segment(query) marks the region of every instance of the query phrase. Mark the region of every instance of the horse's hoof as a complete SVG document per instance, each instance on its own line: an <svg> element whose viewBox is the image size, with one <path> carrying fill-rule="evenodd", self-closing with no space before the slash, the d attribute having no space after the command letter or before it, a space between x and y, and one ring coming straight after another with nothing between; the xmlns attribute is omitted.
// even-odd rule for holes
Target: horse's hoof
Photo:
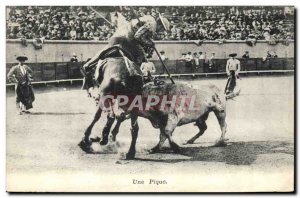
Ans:
<svg viewBox="0 0 300 198"><path fill-rule="evenodd" d="M91 142L99 142L101 140L98 136L94 138L90 138Z"/></svg>
<svg viewBox="0 0 300 198"><path fill-rule="evenodd" d="M223 140L219 141L213 146L216 147L225 147L227 145L225 141Z"/></svg>
<svg viewBox="0 0 300 198"><path fill-rule="evenodd" d="M100 141L100 145L107 145L108 141L108 138L105 138Z"/></svg>
<svg viewBox="0 0 300 198"><path fill-rule="evenodd" d="M148 151L149 154L154 154L158 152L158 150L153 149L151 149L149 150Z"/></svg>
<svg viewBox="0 0 300 198"><path fill-rule="evenodd" d="M171 147L174 153L181 153L181 149L177 144L173 143L172 145L171 143Z"/></svg>
<svg viewBox="0 0 300 198"><path fill-rule="evenodd" d="M153 149L148 150L149 155L150 154L159 153L160 151L160 150L157 146L155 147L151 148Z"/></svg>
<svg viewBox="0 0 300 198"><path fill-rule="evenodd" d="M180 147L176 147L178 148L172 148L173 152L179 154L181 153L181 151Z"/></svg>
<svg viewBox="0 0 300 198"><path fill-rule="evenodd" d="M109 141L114 142L116 142L116 136L112 135L109 137Z"/></svg>
<svg viewBox="0 0 300 198"><path fill-rule="evenodd" d="M93 143L89 141L85 141L83 138L79 143L78 146L82 147L86 147L91 145Z"/></svg>
<svg viewBox="0 0 300 198"><path fill-rule="evenodd" d="M193 144L194 142L195 141L189 140L184 144Z"/></svg>
<svg viewBox="0 0 300 198"><path fill-rule="evenodd" d="M86 143L86 142L82 140L78 145L84 152L89 153L93 153L92 148L89 146L92 144Z"/></svg>
<svg viewBox="0 0 300 198"><path fill-rule="evenodd" d="M128 160L133 160L135 158L135 154L133 153L128 153L127 152L126 157L125 159Z"/></svg>

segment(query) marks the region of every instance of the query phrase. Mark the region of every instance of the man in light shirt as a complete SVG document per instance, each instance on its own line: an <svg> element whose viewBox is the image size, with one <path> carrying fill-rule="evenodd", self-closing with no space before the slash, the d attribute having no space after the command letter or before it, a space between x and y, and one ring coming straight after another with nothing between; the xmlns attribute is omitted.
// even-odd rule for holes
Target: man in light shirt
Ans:
<svg viewBox="0 0 300 198"><path fill-rule="evenodd" d="M209 71L212 72L214 68L215 64L215 53L212 53L212 55L209 59Z"/></svg>
<svg viewBox="0 0 300 198"><path fill-rule="evenodd" d="M205 58L205 55L201 52L199 52L199 57L198 55L199 59L198 57L199 67L202 68L204 67Z"/></svg>
<svg viewBox="0 0 300 198"><path fill-rule="evenodd" d="M233 92L235 87L236 87L236 78L239 78L240 66L240 61L234 57L238 56L237 55L236 53L231 53L233 54L229 54L230 58L230 59L227 60L226 68L226 72L228 76L228 80L226 85L225 92L227 95Z"/></svg>
<svg viewBox="0 0 300 198"><path fill-rule="evenodd" d="M205 55L201 52L199 52L199 60L204 60L205 59Z"/></svg>
<svg viewBox="0 0 300 198"><path fill-rule="evenodd" d="M190 53L189 51L185 57L186 62L191 62L193 60L193 56L191 52Z"/></svg>
<svg viewBox="0 0 300 198"><path fill-rule="evenodd" d="M186 56L186 53L182 53L182 55L180 59L181 60L185 60Z"/></svg>
<svg viewBox="0 0 300 198"><path fill-rule="evenodd" d="M185 58L186 65L185 63L186 68L186 72L192 72L193 70L193 66L192 62L193 60L193 56L191 52L188 52Z"/></svg>
<svg viewBox="0 0 300 198"><path fill-rule="evenodd" d="M165 55L165 51L163 50L159 52L161 53L160 54L161 58L163 61L168 60L168 59Z"/></svg>
<svg viewBox="0 0 300 198"><path fill-rule="evenodd" d="M194 55L195 66L198 67L199 65L199 58L197 54L197 52L195 52Z"/></svg>
<svg viewBox="0 0 300 198"><path fill-rule="evenodd" d="M144 76L144 82L146 83L152 81L152 73L153 75L156 71L156 70L155 66L153 62L143 62L141 65L140 69L142 72Z"/></svg>

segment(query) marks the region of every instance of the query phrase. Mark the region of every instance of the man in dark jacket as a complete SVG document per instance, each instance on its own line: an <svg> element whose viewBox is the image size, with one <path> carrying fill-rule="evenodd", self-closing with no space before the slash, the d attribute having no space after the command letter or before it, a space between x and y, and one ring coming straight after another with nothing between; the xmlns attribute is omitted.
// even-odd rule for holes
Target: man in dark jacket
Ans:
<svg viewBox="0 0 300 198"><path fill-rule="evenodd" d="M70 58L70 62L78 62L78 61L76 53L73 53L73 55L71 59Z"/></svg>
<svg viewBox="0 0 300 198"><path fill-rule="evenodd" d="M32 87L30 83L31 80L32 82L32 76L33 72L30 67L29 67L23 63L29 59L25 56L19 56L16 58L19 62L19 64L12 67L7 75L8 78L10 82L14 82L15 84L16 99L16 103L17 111L21 116L22 112L29 113L31 113L27 110L33 108L32 104L35 99Z"/></svg>

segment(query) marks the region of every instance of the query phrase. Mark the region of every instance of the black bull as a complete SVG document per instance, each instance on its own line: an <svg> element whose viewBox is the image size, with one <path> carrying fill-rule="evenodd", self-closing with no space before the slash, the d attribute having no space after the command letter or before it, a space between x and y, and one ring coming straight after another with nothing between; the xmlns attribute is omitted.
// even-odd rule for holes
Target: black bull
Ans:
<svg viewBox="0 0 300 198"><path fill-rule="evenodd" d="M172 134L176 127L182 125L195 122L200 131L197 135L187 142L191 143L204 133L207 127L205 122L210 112L213 111L217 118L221 128L222 134L219 142L223 143L225 138L226 128L225 115L226 117L225 96L221 93L219 89L212 85L208 86L204 86L199 89L193 89L186 85L178 84L167 84L160 86L147 85L143 88L142 76L138 75L132 75L132 70L139 71L136 65L127 59L121 58L107 58L104 66L100 68L100 72L102 79L99 89L99 95L100 99L107 95L111 95L115 96L120 95L139 95L143 96L150 95L178 95L187 94L196 96L196 106L202 107L199 110L190 112L189 111L185 112L171 111L162 110L158 109L149 111L130 111L124 106L121 107L125 112L130 114L131 122L131 131L132 139L130 147L126 157L128 159L133 159L135 156L135 147L139 129L137 119L139 115L150 120L153 126L160 129L160 142L150 151L155 152L160 150L166 139L168 139L172 148L175 152L179 152L179 146L173 141ZM102 110L99 104L93 120L85 132L83 140L79 144L82 149L86 152L92 152L90 147L92 143L89 137L94 124L98 121L101 116ZM107 125L104 130L104 137L108 134L111 126Z"/></svg>

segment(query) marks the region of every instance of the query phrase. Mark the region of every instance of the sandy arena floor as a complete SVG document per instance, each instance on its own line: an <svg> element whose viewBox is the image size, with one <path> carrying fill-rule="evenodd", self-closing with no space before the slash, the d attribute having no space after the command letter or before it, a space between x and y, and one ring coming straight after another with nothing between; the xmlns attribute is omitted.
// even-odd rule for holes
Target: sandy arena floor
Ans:
<svg viewBox="0 0 300 198"><path fill-rule="evenodd" d="M230 141L226 147L212 147L221 134L216 118L211 113L207 122L208 129L193 145L184 145L185 141L198 132L197 127L192 124L178 127L173 134L175 140L182 148L182 154L173 154L166 143L165 153L153 154L148 154L147 150L156 145L159 137L159 131L153 128L148 120L139 117L140 130L137 145L137 159L132 161L118 160L128 150L131 139L130 130L130 121L124 121L117 139L122 146L116 149L114 144L108 145L101 154L86 154L77 145L81 139L86 128L92 120L95 110L95 105L92 99L86 97L86 93L78 88L66 88L62 87L36 91L36 100L31 114L17 115L15 108L15 98L11 93L7 93L7 123L6 127L7 141L7 190L13 191L159 191L293 191L294 163L294 76L263 76L261 77L244 77L238 82L242 90L241 95L235 99L227 102L227 137ZM210 83L215 84L223 90L226 82L225 78L218 79L176 80L190 83L196 87L202 84ZM105 115L94 127L93 136L99 136L106 121ZM150 182L150 178L157 181L165 180L164 184L157 185ZM103 150L98 144L93 144L94 149ZM144 181L144 184L133 184L135 180Z"/></svg>

